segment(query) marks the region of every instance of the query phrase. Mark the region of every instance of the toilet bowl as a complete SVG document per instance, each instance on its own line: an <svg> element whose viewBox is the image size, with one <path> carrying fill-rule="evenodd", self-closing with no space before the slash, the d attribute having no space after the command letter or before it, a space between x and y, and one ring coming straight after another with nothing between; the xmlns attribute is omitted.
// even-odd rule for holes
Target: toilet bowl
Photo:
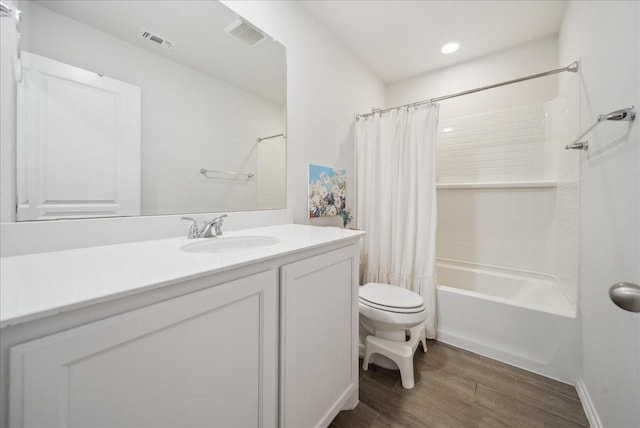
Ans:
<svg viewBox="0 0 640 428"><path fill-rule="evenodd" d="M360 335L363 360L363 369L367 371L369 363L386 368L400 370L403 388L410 389L414 386L413 365L413 356L418 344L422 344L424 352L427 352L424 323L427 316L427 310L421 296L409 290L399 287L385 284L373 283L367 283L359 288Z"/></svg>

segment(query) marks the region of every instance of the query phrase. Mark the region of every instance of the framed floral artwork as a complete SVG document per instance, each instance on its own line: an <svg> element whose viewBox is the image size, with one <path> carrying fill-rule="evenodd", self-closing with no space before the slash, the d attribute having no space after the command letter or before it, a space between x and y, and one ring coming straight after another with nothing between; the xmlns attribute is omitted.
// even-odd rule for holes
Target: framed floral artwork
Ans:
<svg viewBox="0 0 640 428"><path fill-rule="evenodd" d="M309 214L309 218L333 216L340 215L345 208L346 184L346 170L336 170L332 168L318 165L309 164L308 169L308 176Z"/></svg>

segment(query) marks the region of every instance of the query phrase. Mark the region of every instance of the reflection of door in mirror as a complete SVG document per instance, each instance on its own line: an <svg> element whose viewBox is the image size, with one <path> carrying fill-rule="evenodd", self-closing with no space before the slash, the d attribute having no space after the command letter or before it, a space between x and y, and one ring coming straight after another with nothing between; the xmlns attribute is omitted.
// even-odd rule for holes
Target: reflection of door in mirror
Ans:
<svg viewBox="0 0 640 428"><path fill-rule="evenodd" d="M22 52L23 81L18 87L18 220L24 220L131 215L139 215L140 208L140 89L136 86L40 56Z"/></svg>

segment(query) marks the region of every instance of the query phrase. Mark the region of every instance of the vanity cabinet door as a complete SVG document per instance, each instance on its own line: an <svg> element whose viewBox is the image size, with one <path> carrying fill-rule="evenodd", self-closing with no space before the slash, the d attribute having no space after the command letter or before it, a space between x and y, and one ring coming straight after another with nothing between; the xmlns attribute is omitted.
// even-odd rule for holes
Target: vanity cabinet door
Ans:
<svg viewBox="0 0 640 428"><path fill-rule="evenodd" d="M277 426L277 354L278 350L277 287L277 271L270 270L36 340L13 347L10 354L10 425L16 427L216 427Z"/></svg>
<svg viewBox="0 0 640 428"><path fill-rule="evenodd" d="M348 247L281 267L281 425L285 427L304 427L327 426L341 409L355 407L358 401L358 358L357 349L358 327L358 245Z"/></svg>

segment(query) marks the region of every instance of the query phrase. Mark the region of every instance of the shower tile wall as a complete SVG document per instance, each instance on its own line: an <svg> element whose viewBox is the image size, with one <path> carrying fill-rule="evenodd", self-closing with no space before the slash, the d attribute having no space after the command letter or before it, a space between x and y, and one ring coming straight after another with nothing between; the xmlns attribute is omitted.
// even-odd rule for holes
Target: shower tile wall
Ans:
<svg viewBox="0 0 640 428"><path fill-rule="evenodd" d="M555 213L552 231L554 242L551 248L552 260L552 268L551 273L558 278L565 292L573 303L577 302L578 284L579 224L579 188L577 183L568 185L560 185L556 190Z"/></svg>
<svg viewBox="0 0 640 428"><path fill-rule="evenodd" d="M540 182L557 182L559 187L543 188L464 189L438 189L438 214L437 253L438 257L550 274L559 279L569 299L575 302L577 290L578 219L578 191L577 178L579 154L563 150L573 128L569 126L573 111L565 100L555 100L550 102L441 121L439 128L436 156L438 184Z"/></svg>
<svg viewBox="0 0 640 428"><path fill-rule="evenodd" d="M548 273L552 272L553 266L551 256L554 240L552 234L554 218L555 189L440 189L438 193L437 257L522 270Z"/></svg>
<svg viewBox="0 0 640 428"><path fill-rule="evenodd" d="M544 104L535 104L512 109L444 120L439 123L436 167L438 184L519 181L542 181L550 179L555 168L551 155L545 143L545 116L546 110Z"/></svg>
<svg viewBox="0 0 640 428"><path fill-rule="evenodd" d="M559 93L563 97L546 103L547 116L546 123L547 144L553 150L552 158L556 160L556 178L558 185L556 190L555 213L553 228L553 235L555 242L552 247L553 261L553 268L552 273L558 278L566 293L574 304L577 300L578 289L579 219L579 184L580 158L584 153L574 150L565 150L565 145L573 141L580 133L578 112L579 100L579 79L565 79L559 83Z"/></svg>

